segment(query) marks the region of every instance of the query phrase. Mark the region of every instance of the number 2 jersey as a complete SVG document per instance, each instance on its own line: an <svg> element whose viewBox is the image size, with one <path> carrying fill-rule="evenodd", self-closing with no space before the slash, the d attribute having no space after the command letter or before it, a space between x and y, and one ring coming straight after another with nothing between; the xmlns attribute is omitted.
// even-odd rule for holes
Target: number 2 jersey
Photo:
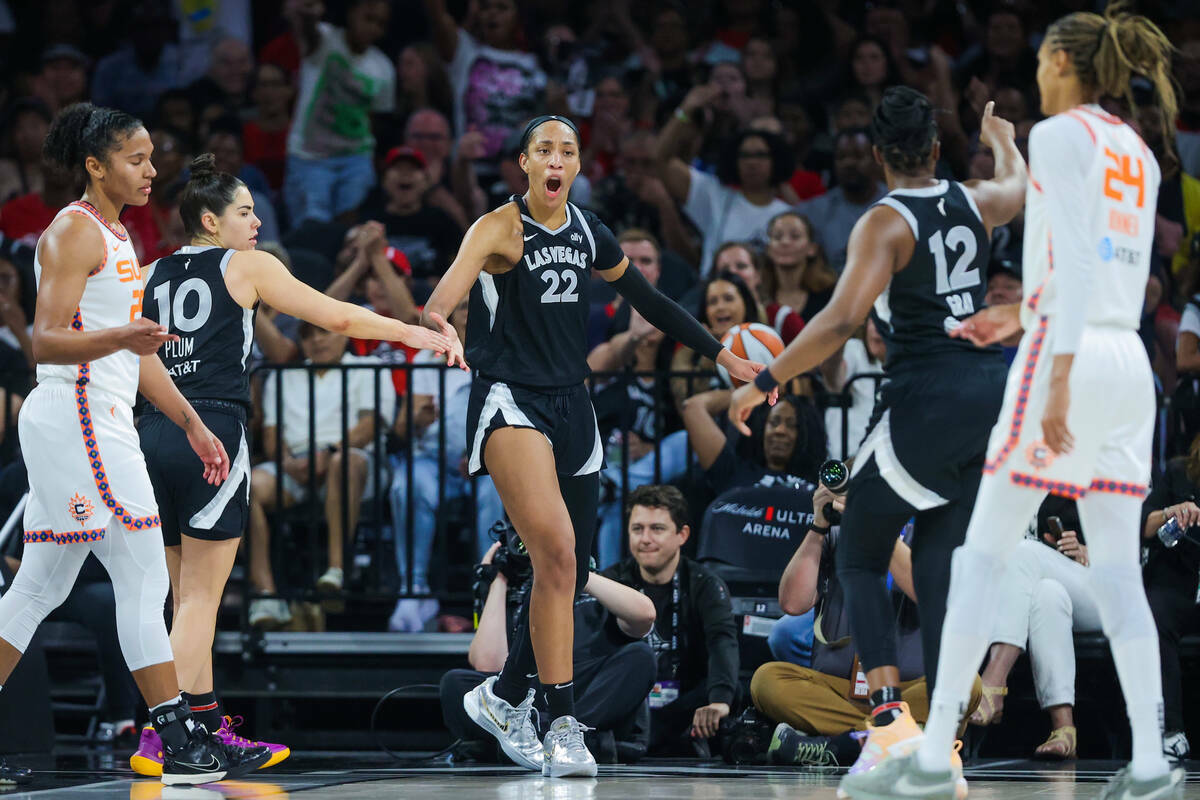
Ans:
<svg viewBox="0 0 1200 800"><path fill-rule="evenodd" d="M1028 332L1037 326L1036 317L1048 317L1054 322L1053 353L1075 352L1085 324L1138 330L1144 301L1155 225L1155 213L1161 175L1158 163L1137 134L1126 124L1093 105L1084 105L1041 121L1032 128L1029 139L1030 177L1027 185L1023 255L1024 301L1022 305L1022 325Z"/></svg>
<svg viewBox="0 0 1200 800"><path fill-rule="evenodd" d="M143 316L168 327L169 332L180 337L179 341L165 343L157 353L181 393L188 399L210 399L230 401L249 407L250 401L247 363L253 340L255 310L242 308L228 292L224 277L229 261L237 251L215 247L185 246L151 264L145 290Z"/></svg>
<svg viewBox="0 0 1200 800"><path fill-rule="evenodd" d="M887 370L925 364L928 357L955 353L1000 358L999 348L980 349L966 341L948 335L963 320L983 308L991 244L978 207L966 188L960 183L943 180L930 187L894 189L876 204L887 206L900 214L911 230L916 244L908 264L895 274L874 305L874 317L887 345Z"/></svg>
<svg viewBox="0 0 1200 800"><path fill-rule="evenodd" d="M567 202L564 224L553 231L533 219L523 198L513 197L522 217L524 246L521 259L505 274L481 273L471 290L465 349L466 361L478 372L491 380L538 388L566 387L581 383L589 374L587 363L587 326L590 310L591 269L605 270L617 266L624 256L611 231L593 214Z"/></svg>

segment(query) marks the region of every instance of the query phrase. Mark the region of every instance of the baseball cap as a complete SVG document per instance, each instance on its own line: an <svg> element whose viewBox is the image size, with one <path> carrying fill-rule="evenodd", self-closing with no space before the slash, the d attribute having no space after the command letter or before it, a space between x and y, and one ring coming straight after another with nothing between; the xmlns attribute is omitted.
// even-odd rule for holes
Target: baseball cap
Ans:
<svg viewBox="0 0 1200 800"><path fill-rule="evenodd" d="M1023 279L1021 266L1020 262L1007 258L993 259L988 267L987 276L989 280L994 276L1000 274L1005 274L1014 278L1019 281Z"/></svg>
<svg viewBox="0 0 1200 800"><path fill-rule="evenodd" d="M57 43L49 46L42 51L41 62L43 66L52 61L64 59L74 61L85 68L89 67L91 62L87 55L74 46L66 43Z"/></svg>
<svg viewBox="0 0 1200 800"><path fill-rule="evenodd" d="M389 150L386 155L384 164L385 168L391 166L399 160L407 160L415 164L422 169L427 168L427 162L425 156L417 149L406 145L393 147Z"/></svg>

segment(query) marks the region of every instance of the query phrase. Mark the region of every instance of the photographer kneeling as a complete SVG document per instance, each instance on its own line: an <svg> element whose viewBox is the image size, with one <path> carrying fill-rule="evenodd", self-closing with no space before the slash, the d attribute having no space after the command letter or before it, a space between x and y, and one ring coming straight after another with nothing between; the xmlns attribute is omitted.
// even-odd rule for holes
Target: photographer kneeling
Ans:
<svg viewBox="0 0 1200 800"><path fill-rule="evenodd" d="M822 483L813 496L814 522L786 568L779 587L779 605L788 615L800 615L817 606L811 668L784 662L766 662L754 672L750 689L755 708L778 723L767 755L773 763L819 766L849 766L858 758L865 736L869 706L867 684L852 640L843 592L834 569L834 552L838 544L840 528L830 523L831 510L841 514L846 500ZM929 709L912 577L911 550L899 531L889 567L898 632L897 651L902 697L918 722L925 722ZM967 714L972 713L980 701L981 683L976 678Z"/></svg>
<svg viewBox="0 0 1200 800"><path fill-rule="evenodd" d="M626 760L645 750L648 729L645 716L638 722L655 677L655 655L644 638L654 626L655 608L647 596L592 571L583 593L575 600L573 660L577 719L597 731L602 741L610 733L615 742L608 761L616 761L615 741L632 742L632 747L621 749ZM503 539L492 546L477 569L476 592L487 594L467 656L472 669L448 670L439 684L444 721L453 736L465 742L495 743L465 712L462 698L489 675L496 675L504 664L520 606L528 600L532 574L527 557L516 556ZM522 708L544 711L545 703L531 688ZM495 753L499 761L499 748L476 748L475 755ZM515 531L509 526L504 537L515 537ZM606 747L593 751L599 757Z"/></svg>

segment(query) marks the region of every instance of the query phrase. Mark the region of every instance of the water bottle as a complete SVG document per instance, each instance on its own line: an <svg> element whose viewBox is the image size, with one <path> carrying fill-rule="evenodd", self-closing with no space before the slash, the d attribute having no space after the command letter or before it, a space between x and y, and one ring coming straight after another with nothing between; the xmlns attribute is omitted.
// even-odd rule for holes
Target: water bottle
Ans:
<svg viewBox="0 0 1200 800"><path fill-rule="evenodd" d="M1158 537L1165 547L1170 548L1174 548L1186 532L1178 522L1175 517L1170 517L1163 525L1158 528L1157 533Z"/></svg>

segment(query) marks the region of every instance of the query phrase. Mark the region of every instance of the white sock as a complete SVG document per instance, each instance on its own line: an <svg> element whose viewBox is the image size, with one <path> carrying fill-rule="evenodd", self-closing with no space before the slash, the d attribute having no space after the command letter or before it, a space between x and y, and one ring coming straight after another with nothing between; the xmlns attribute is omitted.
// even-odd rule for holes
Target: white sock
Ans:
<svg viewBox="0 0 1200 800"><path fill-rule="evenodd" d="M1156 639L1141 638L1112 643L1113 656L1125 699L1132 736L1132 757L1130 766L1131 776L1138 780L1149 780L1169 772L1170 766L1163 752L1163 706L1161 700L1161 674L1159 670L1159 651Z"/></svg>
<svg viewBox="0 0 1200 800"><path fill-rule="evenodd" d="M174 698L159 704L149 709L150 713L152 714L163 707L181 703L183 699L181 693Z"/></svg>

